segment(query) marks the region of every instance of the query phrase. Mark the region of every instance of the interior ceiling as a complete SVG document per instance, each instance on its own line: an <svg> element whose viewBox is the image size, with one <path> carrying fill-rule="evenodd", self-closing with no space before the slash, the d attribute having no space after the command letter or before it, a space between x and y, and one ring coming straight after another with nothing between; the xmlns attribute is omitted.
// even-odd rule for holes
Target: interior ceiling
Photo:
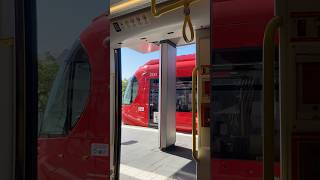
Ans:
<svg viewBox="0 0 320 180"><path fill-rule="evenodd" d="M177 10L163 15L157 18L153 17L151 14L150 6L146 8L142 9L116 17L111 17L111 35L110 42L112 48L128 47L142 53L146 53L155 51L159 49L159 42L162 40L170 40L178 45L186 45L182 37L182 31L184 16L183 11L183 7ZM191 5L191 19L195 30L205 28L210 26L210 0L201 0ZM190 29L187 29L188 34Z"/></svg>
<svg viewBox="0 0 320 180"><path fill-rule="evenodd" d="M123 0L110 0L110 6L112 6L114 4L118 3L122 1L125 1Z"/></svg>

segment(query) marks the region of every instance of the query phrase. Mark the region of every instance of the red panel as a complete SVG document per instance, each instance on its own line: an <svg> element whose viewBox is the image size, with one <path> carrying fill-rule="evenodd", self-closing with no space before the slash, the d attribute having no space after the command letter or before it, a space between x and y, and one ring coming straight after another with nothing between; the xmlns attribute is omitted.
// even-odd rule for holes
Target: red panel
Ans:
<svg viewBox="0 0 320 180"><path fill-rule="evenodd" d="M263 180L263 166L262 161L246 160L230 160L212 159L211 162L211 170L212 180ZM279 178L280 176L280 164L275 162L274 166L274 170L275 178Z"/></svg>
<svg viewBox="0 0 320 180"><path fill-rule="evenodd" d="M89 126L87 138L89 139L90 146L92 143L106 144L110 145L110 98L109 96L110 92L109 83L110 75L110 52L109 54L110 49L108 45L105 44L105 40L109 35L109 22L106 16L101 16L93 21L91 25L82 33L80 39L87 51L89 56L91 68L91 88L90 99L83 118L83 121L88 121ZM90 174L95 174L95 180L98 177L105 177L105 179L109 176L110 168L109 157L97 157L93 156L95 163Z"/></svg>
<svg viewBox="0 0 320 180"><path fill-rule="evenodd" d="M213 7L213 16L211 24L213 24L213 48L226 48L249 47L253 47L262 46L263 35L265 27L268 21L273 17L274 13L274 4L272 0L231 0L227 1L219 2L212 3Z"/></svg>
<svg viewBox="0 0 320 180"><path fill-rule="evenodd" d="M205 83L204 81L204 93L206 96L210 96L211 86L210 81L206 81Z"/></svg>
<svg viewBox="0 0 320 180"><path fill-rule="evenodd" d="M56 138L42 138L38 140L38 179L45 180L66 179L86 179L88 178L95 179L99 178L108 179L110 170L109 155L102 157L91 156L91 143L109 144L110 135L109 128L110 121L109 102L109 71L110 67L109 54L109 46L106 46L104 42L109 35L108 18L104 15L97 18L90 24L88 28L81 33L80 40L89 57L89 61L91 68L91 77L90 94L85 109L81 115L77 124L67 136ZM91 177L92 174L96 177Z"/></svg>
<svg viewBox="0 0 320 180"><path fill-rule="evenodd" d="M292 137L292 176L293 180L299 180L301 176L302 177L306 179L319 179L319 176L318 163L320 160L319 149L320 151L320 133L295 133Z"/></svg>
<svg viewBox="0 0 320 180"><path fill-rule="evenodd" d="M210 103L202 103L201 106L201 121L202 127L210 127Z"/></svg>
<svg viewBox="0 0 320 180"><path fill-rule="evenodd" d="M302 82L301 86L303 87L302 90L302 98L303 104L320 104L320 84L318 83L314 83L319 81L320 73L320 63L303 63L302 66Z"/></svg>

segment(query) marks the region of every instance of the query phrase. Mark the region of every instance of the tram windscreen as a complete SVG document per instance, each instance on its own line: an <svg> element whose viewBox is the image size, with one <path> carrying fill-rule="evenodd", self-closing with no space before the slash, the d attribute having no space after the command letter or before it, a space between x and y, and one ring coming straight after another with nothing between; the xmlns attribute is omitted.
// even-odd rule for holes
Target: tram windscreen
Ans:
<svg viewBox="0 0 320 180"><path fill-rule="evenodd" d="M89 94L90 88L90 66L88 60L88 56L85 50L77 40L73 49L72 49L74 53L69 55L65 62L61 65L54 82L50 94L44 114L42 119L39 120L39 135L43 136L62 135L66 133L66 129L74 127L78 121L83 112L86 105Z"/></svg>
<svg viewBox="0 0 320 180"><path fill-rule="evenodd" d="M138 89L138 81L136 77L134 75L129 81L122 100L122 104L127 105L131 104L135 99L137 95Z"/></svg>

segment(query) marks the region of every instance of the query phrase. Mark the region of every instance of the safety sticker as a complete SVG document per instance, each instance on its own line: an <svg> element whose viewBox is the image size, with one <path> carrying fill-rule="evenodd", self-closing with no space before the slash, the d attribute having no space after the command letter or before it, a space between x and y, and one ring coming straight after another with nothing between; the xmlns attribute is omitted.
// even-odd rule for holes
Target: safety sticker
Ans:
<svg viewBox="0 0 320 180"><path fill-rule="evenodd" d="M144 107L140 107L139 105L138 110L138 112L144 112Z"/></svg>
<svg viewBox="0 0 320 180"><path fill-rule="evenodd" d="M109 146L108 144L94 143L92 144L91 145L91 156L96 156L105 157L109 156Z"/></svg>

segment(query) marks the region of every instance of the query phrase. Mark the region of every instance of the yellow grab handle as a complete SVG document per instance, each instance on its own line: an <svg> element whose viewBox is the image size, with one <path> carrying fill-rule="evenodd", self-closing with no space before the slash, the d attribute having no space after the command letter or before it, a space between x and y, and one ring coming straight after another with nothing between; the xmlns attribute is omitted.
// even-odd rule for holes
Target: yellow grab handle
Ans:
<svg viewBox="0 0 320 180"><path fill-rule="evenodd" d="M151 0L151 9L153 16L158 17L166 13L176 10L176 9L184 7L184 13L185 15L183 27L183 32L182 30L184 40L188 43L192 42L194 39L194 30L191 22L190 13L190 8L188 7L193 3L199 0L180 0L176 2L166 6L159 9L157 9L156 4L156 0ZM191 35L190 40L187 36L186 33L187 23L190 30Z"/></svg>
<svg viewBox="0 0 320 180"><path fill-rule="evenodd" d="M188 43L191 43L194 39L194 31L193 26L191 20L190 14L190 10L188 6L185 6L184 13L185 13L185 17L183 27L183 34L182 32L184 40ZM186 29L187 23L191 34L190 40L187 36Z"/></svg>
<svg viewBox="0 0 320 180"><path fill-rule="evenodd" d="M280 25L281 21L280 17L277 16L272 19L268 23L264 33L263 52L263 118L264 116L263 123L263 172L264 180L274 179L274 170L273 172L274 166L274 126L274 72L275 50L275 46L274 39L276 30Z"/></svg>
<svg viewBox="0 0 320 180"><path fill-rule="evenodd" d="M197 109L196 111L197 106L196 102L196 98L197 76L198 69L199 68L195 67L192 72L192 155L194 159L198 162L199 161L198 157L198 153L196 149L196 136L197 132L196 121L196 115Z"/></svg>
<svg viewBox="0 0 320 180"><path fill-rule="evenodd" d="M151 0L151 8L153 16L158 17L164 14L175 10L183 7L186 5L188 5L197 1L199 0L180 0L176 2L166 6L159 9L157 9L156 4L156 0Z"/></svg>

